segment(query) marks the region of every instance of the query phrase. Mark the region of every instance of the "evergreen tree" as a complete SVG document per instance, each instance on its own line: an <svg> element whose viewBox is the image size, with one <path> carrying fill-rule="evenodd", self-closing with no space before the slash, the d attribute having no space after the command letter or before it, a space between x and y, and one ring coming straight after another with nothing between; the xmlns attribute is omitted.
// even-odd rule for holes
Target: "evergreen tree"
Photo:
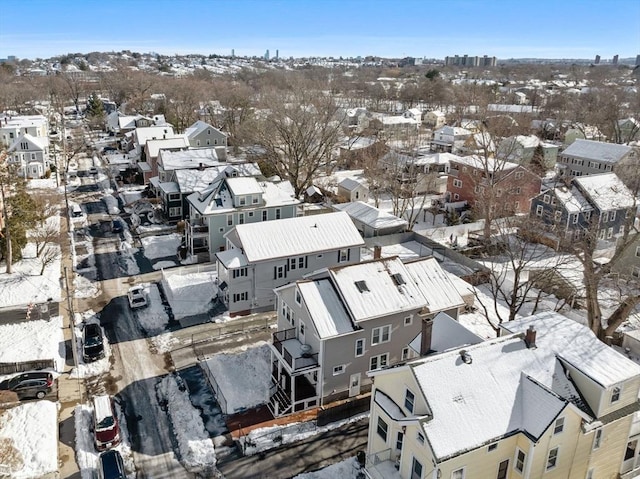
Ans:
<svg viewBox="0 0 640 479"><path fill-rule="evenodd" d="M92 92L88 99L87 112L88 116L96 118L96 117L100 118L105 114L103 102L95 92Z"/></svg>

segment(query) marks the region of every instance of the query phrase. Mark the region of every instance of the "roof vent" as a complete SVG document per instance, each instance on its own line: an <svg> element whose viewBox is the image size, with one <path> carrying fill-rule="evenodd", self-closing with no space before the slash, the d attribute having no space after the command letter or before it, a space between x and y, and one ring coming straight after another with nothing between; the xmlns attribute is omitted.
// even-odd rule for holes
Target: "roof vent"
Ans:
<svg viewBox="0 0 640 479"><path fill-rule="evenodd" d="M467 364L471 364L472 362L472 358L470 354L465 350L461 350L460 353L461 358L464 363Z"/></svg>
<svg viewBox="0 0 640 479"><path fill-rule="evenodd" d="M524 340L527 347L527 348L531 349L535 349L536 347L536 332L533 326L534 325L530 325L528 329L526 331Z"/></svg>

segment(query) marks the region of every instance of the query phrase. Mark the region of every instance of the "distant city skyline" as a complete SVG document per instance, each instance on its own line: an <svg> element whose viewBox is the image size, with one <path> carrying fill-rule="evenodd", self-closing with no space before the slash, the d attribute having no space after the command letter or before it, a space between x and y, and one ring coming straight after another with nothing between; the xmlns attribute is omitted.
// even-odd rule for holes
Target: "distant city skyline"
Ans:
<svg viewBox="0 0 640 479"><path fill-rule="evenodd" d="M265 51L279 52L280 58L317 56L350 57L361 56L435 58L457 55L481 56L488 55L503 59L513 58L588 59L600 55L602 61L610 61L615 54L622 58L635 57L640 51L640 3L636 0L580 0L523 2L516 0L243 0L133 0L68 0L60 2L45 0L26 0L18 4L0 0L0 59L13 55L21 59L47 58L64 54L129 50L142 53L231 55L233 49L236 56L264 56Z"/></svg>

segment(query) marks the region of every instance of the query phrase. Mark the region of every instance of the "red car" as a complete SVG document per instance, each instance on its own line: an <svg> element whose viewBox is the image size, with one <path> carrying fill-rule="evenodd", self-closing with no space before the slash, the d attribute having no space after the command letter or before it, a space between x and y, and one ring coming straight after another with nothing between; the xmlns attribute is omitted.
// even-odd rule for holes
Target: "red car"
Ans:
<svg viewBox="0 0 640 479"><path fill-rule="evenodd" d="M111 448L117 445L121 442L120 431L117 417L112 397L107 395L94 396L93 402L94 410L94 434L95 446L98 451L103 451Z"/></svg>

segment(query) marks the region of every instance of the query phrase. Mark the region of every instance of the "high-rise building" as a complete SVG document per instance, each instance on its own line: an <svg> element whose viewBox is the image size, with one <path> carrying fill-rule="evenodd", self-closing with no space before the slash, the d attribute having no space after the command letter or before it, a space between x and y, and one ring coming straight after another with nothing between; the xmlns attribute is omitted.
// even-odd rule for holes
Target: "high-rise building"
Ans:
<svg viewBox="0 0 640 479"><path fill-rule="evenodd" d="M445 57L445 65L448 66L481 67L492 66L496 66L496 57L490 57L486 55L482 57L475 56L471 57L466 54L462 56L456 55L452 57Z"/></svg>
<svg viewBox="0 0 640 479"><path fill-rule="evenodd" d="M279 51L277 48L275 56L275 60L278 60L279 58Z"/></svg>
<svg viewBox="0 0 640 479"><path fill-rule="evenodd" d="M234 57L235 57L235 51L233 48L231 51L231 56Z"/></svg>
<svg viewBox="0 0 640 479"><path fill-rule="evenodd" d="M636 66L640 66L640 55L637 55L636 58L635 64Z"/></svg>
<svg viewBox="0 0 640 479"><path fill-rule="evenodd" d="M596 55L595 58L594 64L595 62L595 64L599 64L600 63L600 59L601 59L600 55Z"/></svg>
<svg viewBox="0 0 640 479"><path fill-rule="evenodd" d="M612 58L612 63L613 65L617 65L618 63L619 55L614 55L613 60Z"/></svg>
<svg viewBox="0 0 640 479"><path fill-rule="evenodd" d="M267 49L265 55L264 54L264 59L268 61L270 57L269 56L269 49Z"/></svg>

